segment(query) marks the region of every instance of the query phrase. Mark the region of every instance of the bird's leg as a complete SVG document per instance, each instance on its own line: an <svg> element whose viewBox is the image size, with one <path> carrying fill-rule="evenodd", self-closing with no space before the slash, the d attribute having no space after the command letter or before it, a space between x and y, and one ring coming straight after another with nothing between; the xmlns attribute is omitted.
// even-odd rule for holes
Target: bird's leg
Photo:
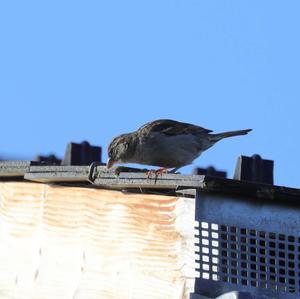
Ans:
<svg viewBox="0 0 300 299"><path fill-rule="evenodd" d="M147 180L148 179L150 179L153 173L154 175L155 171L156 170L148 170L146 173Z"/></svg>
<svg viewBox="0 0 300 299"><path fill-rule="evenodd" d="M161 168L160 168L156 170L155 169L155 174L156 176L161 175L164 173L168 173L168 168L163 167Z"/></svg>
<svg viewBox="0 0 300 299"><path fill-rule="evenodd" d="M161 167L163 168L160 168L156 170L150 170L146 172L147 179L150 179L153 173L155 175L155 179L156 177L157 179L158 175L162 175L164 173L168 173L168 168L167 168Z"/></svg>

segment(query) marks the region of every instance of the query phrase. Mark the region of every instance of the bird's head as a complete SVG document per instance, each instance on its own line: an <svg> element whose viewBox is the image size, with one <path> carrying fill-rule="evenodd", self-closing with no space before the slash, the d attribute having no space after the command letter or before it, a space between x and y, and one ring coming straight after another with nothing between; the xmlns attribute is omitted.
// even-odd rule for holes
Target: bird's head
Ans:
<svg viewBox="0 0 300 299"><path fill-rule="evenodd" d="M122 135L115 137L111 142L108 148L108 157L107 168L111 168L115 163L123 163L127 162L127 158L129 155L130 140L131 138L130 134L122 134Z"/></svg>

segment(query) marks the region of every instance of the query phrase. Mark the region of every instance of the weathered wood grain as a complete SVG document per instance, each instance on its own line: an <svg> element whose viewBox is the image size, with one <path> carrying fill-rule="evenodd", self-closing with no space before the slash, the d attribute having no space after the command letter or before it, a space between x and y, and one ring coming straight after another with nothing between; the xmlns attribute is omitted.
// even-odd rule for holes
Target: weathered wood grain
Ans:
<svg viewBox="0 0 300 299"><path fill-rule="evenodd" d="M160 195L128 194L116 191L77 187L53 186L45 184L22 182L0 182L0 298L33 299L53 298L74 299L111 299L169 299L188 298L193 289L195 273L194 238L194 199Z"/></svg>

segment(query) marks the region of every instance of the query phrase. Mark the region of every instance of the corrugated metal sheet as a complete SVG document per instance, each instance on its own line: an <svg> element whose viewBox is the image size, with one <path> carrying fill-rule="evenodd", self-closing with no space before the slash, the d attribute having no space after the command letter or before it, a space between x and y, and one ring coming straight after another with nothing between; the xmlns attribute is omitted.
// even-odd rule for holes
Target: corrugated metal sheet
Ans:
<svg viewBox="0 0 300 299"><path fill-rule="evenodd" d="M90 299L94 298L131 299L172 299L186 298L193 292L195 271L194 224L195 203L193 198L158 195L123 193L119 191L76 187L70 187L24 182L0 182L0 298L37 298Z"/></svg>

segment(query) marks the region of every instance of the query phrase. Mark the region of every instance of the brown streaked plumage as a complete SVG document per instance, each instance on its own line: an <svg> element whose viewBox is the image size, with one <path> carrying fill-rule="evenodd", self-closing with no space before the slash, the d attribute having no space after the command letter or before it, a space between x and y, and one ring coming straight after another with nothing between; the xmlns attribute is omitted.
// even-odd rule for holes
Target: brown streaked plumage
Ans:
<svg viewBox="0 0 300 299"><path fill-rule="evenodd" d="M178 168L192 163L201 153L209 148L218 141L224 138L241 135L246 135L251 129L232 131L215 134L211 134L212 131L199 126L167 119L161 119L145 124L134 132L120 135L113 139L108 148L108 153L109 159L107 165L108 169L116 163L133 163L156 166L167 168Z"/></svg>

